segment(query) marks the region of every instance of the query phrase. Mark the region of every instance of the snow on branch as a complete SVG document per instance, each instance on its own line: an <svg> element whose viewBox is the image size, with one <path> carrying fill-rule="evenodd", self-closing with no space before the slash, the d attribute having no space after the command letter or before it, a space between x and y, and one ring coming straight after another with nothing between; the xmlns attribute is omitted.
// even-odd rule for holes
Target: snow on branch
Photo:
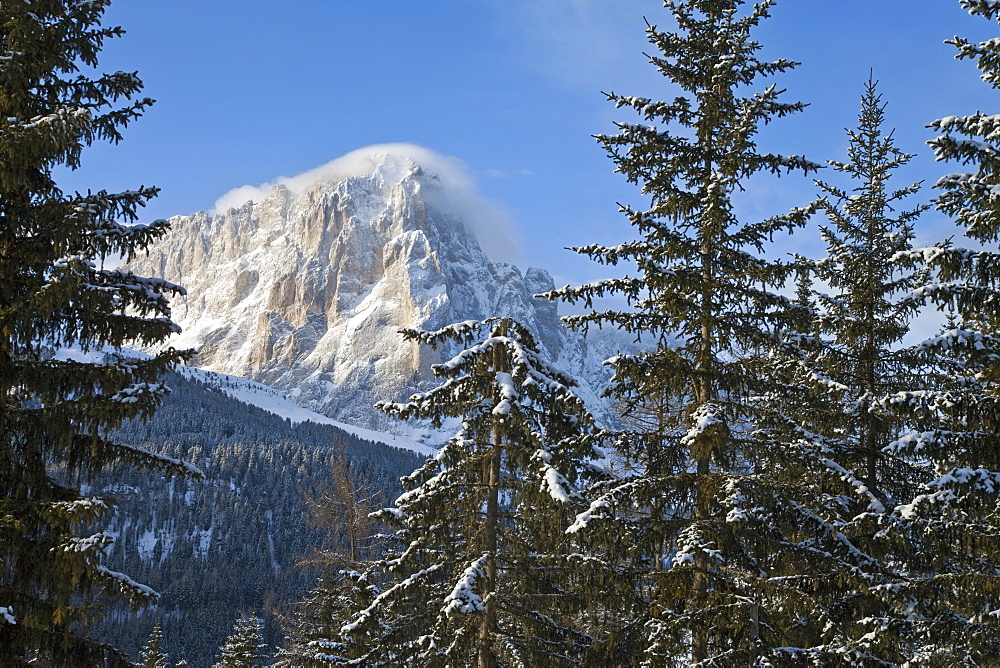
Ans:
<svg viewBox="0 0 1000 668"><path fill-rule="evenodd" d="M569 482L556 468L551 465L552 454L544 448L540 448L533 453L533 458L541 463L540 469L542 473L541 491L548 493L555 500L562 503L568 503L573 497L579 497L579 493L575 491L569 493L566 488L571 486Z"/></svg>
<svg viewBox="0 0 1000 668"><path fill-rule="evenodd" d="M697 407L691 417L694 424L686 433L682 438L680 442L682 446L689 447L693 445L702 434L709 431L714 425L725 424L724 413L723 409L718 405L710 403L706 403Z"/></svg>
<svg viewBox="0 0 1000 668"><path fill-rule="evenodd" d="M908 452L914 454L921 454L928 446L934 449L942 443L946 443L957 435L957 432L937 429L937 430L919 432L915 431L907 433L883 448L883 452L894 454L898 454L902 452Z"/></svg>
<svg viewBox="0 0 1000 668"><path fill-rule="evenodd" d="M868 509L873 512L881 514L886 512L884 505L865 483L860 480L851 472L846 469L838 463L826 457L819 457L819 462L828 469L839 475L840 479L852 486L857 494L868 499L869 503Z"/></svg>
<svg viewBox="0 0 1000 668"><path fill-rule="evenodd" d="M167 393L170 391L164 383L150 383L140 382L122 389L110 397L110 400L122 403L138 403L148 396L159 396Z"/></svg>
<svg viewBox="0 0 1000 668"><path fill-rule="evenodd" d="M100 532L90 536L82 537L70 537L64 542L50 549L54 552L59 551L66 553L93 553L97 554L103 552L103 550L114 542L114 538L110 535L104 532Z"/></svg>
<svg viewBox="0 0 1000 668"><path fill-rule="evenodd" d="M88 110L84 108L64 107L58 109L51 113L33 117L26 122L20 124L20 128L28 130L56 128L60 129L78 127L82 124L89 123L91 116Z"/></svg>
<svg viewBox="0 0 1000 668"><path fill-rule="evenodd" d="M937 350L944 351L954 348L965 348L970 347L976 350L984 350L988 344L993 345L993 337L987 337L980 332L966 329L954 328L934 337L925 340L916 345L916 350L920 351Z"/></svg>
<svg viewBox="0 0 1000 668"><path fill-rule="evenodd" d="M967 10L970 15L980 15L988 19L993 19L1000 16L1000 0L961 0L960 4L962 8Z"/></svg>
<svg viewBox="0 0 1000 668"><path fill-rule="evenodd" d="M496 372L496 381L499 392L500 400L492 411L492 415L504 418L510 414L513 404L517 402L520 396L515 386L513 378L510 373L504 372Z"/></svg>
<svg viewBox="0 0 1000 668"><path fill-rule="evenodd" d="M102 565L97 566L98 573L118 584L123 592L132 596L138 596L150 602L157 602L161 595L146 585L137 582L128 576L119 572L113 571Z"/></svg>
<svg viewBox="0 0 1000 668"><path fill-rule="evenodd" d="M484 608L482 598L475 591L475 583L485 575L483 568L491 555L485 554L470 563L468 567L464 570L452 591L445 599L445 607L441 610L447 617L456 612L465 614L479 612Z"/></svg>
<svg viewBox="0 0 1000 668"><path fill-rule="evenodd" d="M205 477L201 469L189 462L182 460L165 456L142 448L125 445L118 446L134 454L140 455L146 458L151 459L165 468L174 470L183 475L189 475L199 479Z"/></svg>
<svg viewBox="0 0 1000 668"><path fill-rule="evenodd" d="M13 614L13 608L8 606L0 606L0 618L9 624L13 625L17 623L16 619Z"/></svg>
<svg viewBox="0 0 1000 668"><path fill-rule="evenodd" d="M449 325L436 331L426 331L408 328L400 329L399 333L403 335L406 340L413 340L434 347L444 340L466 341L488 321L467 320L462 322Z"/></svg>
<svg viewBox="0 0 1000 668"><path fill-rule="evenodd" d="M614 518L613 510L616 497L621 497L627 499L634 489L639 487L643 484L643 480L635 480L618 486L593 501L587 510L577 515L573 524L565 530L565 534L572 534L587 528L590 522L596 519Z"/></svg>
<svg viewBox="0 0 1000 668"><path fill-rule="evenodd" d="M702 553L714 560L717 564L723 564L725 560L721 553L715 546L714 542L705 540L701 533L701 528L695 523L684 528L678 535L678 548L672 560L672 566L679 567L686 565L693 566L696 562L695 557L697 553Z"/></svg>
<svg viewBox="0 0 1000 668"><path fill-rule="evenodd" d="M949 116L931 122L927 127L944 133L957 132L971 136L983 137L987 141L1000 141L1000 115L987 115L978 113L970 116Z"/></svg>
<svg viewBox="0 0 1000 668"><path fill-rule="evenodd" d="M109 510L108 504L102 499L95 497L89 497L61 502L53 502L48 504L48 509L57 516L67 518L76 521L83 521L97 518L101 516Z"/></svg>
<svg viewBox="0 0 1000 668"><path fill-rule="evenodd" d="M921 505L945 505L958 500L963 496L959 491L963 487L972 491L976 491L995 496L1000 490L1000 473L983 468L973 469L969 467L957 467L925 485L929 492L915 497L910 503L897 506L894 511L906 519L913 519L917 514Z"/></svg>
<svg viewBox="0 0 1000 668"><path fill-rule="evenodd" d="M387 513L398 519L402 519L406 514L404 508L414 503L421 498L432 494L439 488L450 484L448 470L442 470L442 471L423 482L419 487L405 492L398 497L394 502L394 507L383 509L381 512Z"/></svg>
<svg viewBox="0 0 1000 668"><path fill-rule="evenodd" d="M380 606L382 602L392 597L399 591L404 590L417 582L421 579L429 575L442 568L443 564L438 563L411 575L378 595L369 606L357 613L353 621L342 626L341 633L345 635L354 631L362 624L374 615L376 609Z"/></svg>

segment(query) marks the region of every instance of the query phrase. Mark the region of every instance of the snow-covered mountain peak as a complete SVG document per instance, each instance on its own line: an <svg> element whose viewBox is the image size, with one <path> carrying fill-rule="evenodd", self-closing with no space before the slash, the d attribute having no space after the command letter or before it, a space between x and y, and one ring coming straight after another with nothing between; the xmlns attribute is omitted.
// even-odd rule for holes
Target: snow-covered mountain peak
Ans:
<svg viewBox="0 0 1000 668"><path fill-rule="evenodd" d="M404 156L384 153L380 154L374 153L367 155L368 169L357 176L381 180L383 184L397 184L408 177L422 175L423 171L417 163Z"/></svg>
<svg viewBox="0 0 1000 668"><path fill-rule="evenodd" d="M350 196L363 193L373 198L387 199L393 190L409 180L416 182L410 186L420 188L423 182L434 181L439 183L435 176L427 177L420 165L406 156L386 153L370 153L346 163L331 162L326 169L319 168L310 174L311 180L306 182L305 177L292 181L288 186L280 183L275 187L285 187L296 199L307 192L316 193L336 191L343 196Z"/></svg>
<svg viewBox="0 0 1000 668"><path fill-rule="evenodd" d="M386 426L387 420L371 407L377 400L400 400L430 380L430 366L450 351L432 351L402 340L397 331L405 327L436 329L453 322L503 315L516 318L534 330L550 357L572 374L589 376L596 399L604 350L597 352L560 326L555 305L531 295L552 288L552 278L541 268L523 272L513 264L490 261L452 203L461 199L448 179L438 178L407 155L374 152L357 155L268 187L221 214L200 213L171 219L172 230L148 257L133 264L138 273L165 277L186 286L189 295L175 304L174 315L184 332L171 344L199 349L198 363L211 370L249 378L275 386L304 407L361 426Z"/></svg>
<svg viewBox="0 0 1000 668"><path fill-rule="evenodd" d="M272 184L264 184L237 188L224 195L218 200L212 213L223 215L230 209L240 209L251 203L260 204L272 199L286 204L297 199L308 191L328 191L332 185L352 184L354 189L360 189L375 193L385 194L407 179L418 178L427 183L440 184L441 180L432 169L428 170L415 159L402 153L383 152L376 150L370 152L355 152L294 177L282 177Z"/></svg>

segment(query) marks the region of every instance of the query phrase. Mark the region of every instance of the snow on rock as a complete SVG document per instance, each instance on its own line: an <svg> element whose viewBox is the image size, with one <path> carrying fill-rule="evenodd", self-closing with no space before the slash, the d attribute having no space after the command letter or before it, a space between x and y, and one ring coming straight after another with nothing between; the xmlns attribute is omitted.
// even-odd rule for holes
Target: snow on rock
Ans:
<svg viewBox="0 0 1000 668"><path fill-rule="evenodd" d="M372 407L378 400L401 401L431 381L430 366L455 351L434 352L397 334L400 328L437 329L450 323L502 315L518 319L536 333L547 356L560 368L585 381L579 393L599 417L608 411L599 398L608 374L599 361L617 352L616 334L595 332L594 340L585 340L560 326L555 304L532 295L555 288L548 272L490 261L458 216L448 208L447 185L407 157L386 154L368 156L366 172L335 179L321 179L294 192L279 184L261 202L249 202L216 216L204 212L171 219L172 231L147 255L128 266L135 274L166 279L184 285L189 293L174 302L173 315L183 331L171 340L171 346L198 348L197 363L207 369L248 378L276 387L298 405L338 420L368 428L386 429L392 420Z"/></svg>

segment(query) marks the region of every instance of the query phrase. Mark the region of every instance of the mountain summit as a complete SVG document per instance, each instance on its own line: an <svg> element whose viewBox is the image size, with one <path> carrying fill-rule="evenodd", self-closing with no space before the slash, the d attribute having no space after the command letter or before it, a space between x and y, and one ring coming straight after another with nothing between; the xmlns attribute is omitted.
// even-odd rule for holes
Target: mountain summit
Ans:
<svg viewBox="0 0 1000 668"><path fill-rule="evenodd" d="M361 426L384 427L389 420L371 407L377 400L405 398L430 377L430 366L440 355L402 340L399 328L437 329L453 322L503 315L522 321L533 330L551 359L574 376L599 367L603 356L560 325L555 305L531 295L554 288L551 276L542 269L532 268L523 273L513 264L491 262L449 204L450 196L441 180L407 157L389 154L366 155L359 174L321 178L297 193L277 184L261 202L249 201L218 216L203 212L171 219L171 231L147 256L132 263L135 272L184 284L189 294L174 305L174 318L184 331L171 345L199 348L197 363L210 370L246 377L276 387L304 407ZM585 386L583 394L597 400Z"/></svg>

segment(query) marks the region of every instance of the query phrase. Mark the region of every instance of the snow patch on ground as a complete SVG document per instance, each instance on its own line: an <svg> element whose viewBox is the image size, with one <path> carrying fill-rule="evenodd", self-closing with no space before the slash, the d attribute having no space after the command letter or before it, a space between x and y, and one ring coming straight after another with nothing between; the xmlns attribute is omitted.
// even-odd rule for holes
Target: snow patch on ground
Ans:
<svg viewBox="0 0 1000 668"><path fill-rule="evenodd" d="M199 381L205 385L243 403L256 407L296 424L308 422L333 426L359 438L411 451L424 456L436 455L440 444L447 440L448 424L441 430L435 430L415 424L399 423L397 429L390 433L359 427L333 419L298 405L284 393L272 387L237 376L210 371L192 366L177 366L175 371L186 378ZM64 348L56 351L54 357L59 360L70 360L83 363L102 363L110 349L96 348L86 352L73 348ZM124 348L113 352L129 357L150 358L148 354Z"/></svg>
<svg viewBox="0 0 1000 668"><path fill-rule="evenodd" d="M196 532L199 536L199 542L197 550L198 555L202 558L206 558L211 547L213 532L214 534L214 525L206 529Z"/></svg>
<svg viewBox="0 0 1000 668"><path fill-rule="evenodd" d="M137 542L137 546L140 558L144 562L151 561L155 547L158 541L157 533L152 530L146 530L139 538Z"/></svg>
<svg viewBox="0 0 1000 668"><path fill-rule="evenodd" d="M367 429L333 419L298 405L282 392L270 386L240 377L190 366L177 366L175 371L186 378L199 381L207 386L243 403L259 408L295 424L306 422L331 425L357 437L414 452L420 455L433 456L438 450L434 443L444 442L447 438L442 432L410 424L400 424L398 429L391 433ZM112 352L129 357L148 359L150 355L127 348L114 351L101 347L85 352L77 348L63 348L55 352L54 359L93 364L103 363L106 354Z"/></svg>
<svg viewBox="0 0 1000 668"><path fill-rule="evenodd" d="M13 611L12 607L0 606L0 617L5 621L10 624L17 624L16 619L13 615Z"/></svg>
<svg viewBox="0 0 1000 668"><path fill-rule="evenodd" d="M328 417L297 405L283 393L269 386L237 376L208 371L195 367L177 367L178 373L190 379L197 380L241 402L251 405L288 420L293 424L308 422L331 425L360 438L415 452L429 457L437 453L437 448L422 441L433 439L437 434L428 429L424 429L411 425L400 425L399 433L387 433L354 426Z"/></svg>

